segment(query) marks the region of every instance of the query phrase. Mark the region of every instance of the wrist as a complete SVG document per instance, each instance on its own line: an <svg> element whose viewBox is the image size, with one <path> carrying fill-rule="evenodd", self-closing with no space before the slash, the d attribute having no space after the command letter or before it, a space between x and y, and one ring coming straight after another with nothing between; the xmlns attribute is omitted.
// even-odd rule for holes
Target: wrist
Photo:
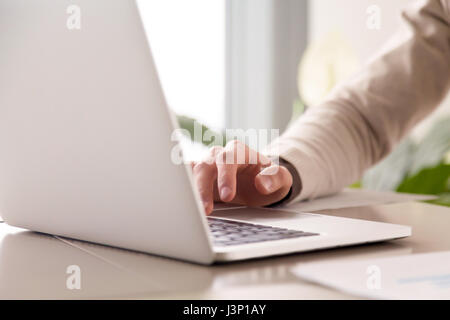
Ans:
<svg viewBox="0 0 450 320"><path fill-rule="evenodd" d="M293 181L293 182L290 189L288 193L284 198L279 201L268 206L269 207L273 207L289 203L299 195L302 189L302 185L299 173L298 172L294 166L289 162L279 157L278 161L280 166L282 166L286 168L290 173L292 177Z"/></svg>

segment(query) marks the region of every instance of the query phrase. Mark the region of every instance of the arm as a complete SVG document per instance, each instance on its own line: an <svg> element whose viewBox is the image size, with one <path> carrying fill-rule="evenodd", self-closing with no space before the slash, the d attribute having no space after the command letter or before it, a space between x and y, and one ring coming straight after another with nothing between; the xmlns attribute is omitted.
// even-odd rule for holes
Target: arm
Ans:
<svg viewBox="0 0 450 320"><path fill-rule="evenodd" d="M276 141L271 146L267 153L272 156L279 156L294 166L300 176L302 187L298 192L290 195L289 200L295 201L312 198L336 192L359 179L365 170L379 161L390 152L394 145L417 123L434 110L444 97L450 87L450 43L449 0L428 0L418 2L415 6L403 12L404 26L391 40L378 56L358 74L345 84L335 89L324 103L311 109L303 116Z"/></svg>

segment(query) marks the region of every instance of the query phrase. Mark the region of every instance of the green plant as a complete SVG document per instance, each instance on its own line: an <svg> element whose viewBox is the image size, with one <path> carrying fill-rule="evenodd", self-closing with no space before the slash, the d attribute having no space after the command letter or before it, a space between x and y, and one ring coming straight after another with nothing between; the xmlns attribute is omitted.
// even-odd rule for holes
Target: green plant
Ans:
<svg viewBox="0 0 450 320"><path fill-rule="evenodd" d="M450 206L450 164L440 163L438 165L420 170L417 174L411 176L407 176L398 187L396 191L400 192L420 194L438 195L437 199L429 201L428 202L441 205Z"/></svg>
<svg viewBox="0 0 450 320"><path fill-rule="evenodd" d="M225 134L217 132L211 129L205 125L200 123L196 120L192 118L185 116L181 115L177 115L177 120L180 128L185 130L182 132L185 133L187 137L194 141L196 125L200 134L200 141L195 141L203 144L207 146L214 146L216 145L225 146L227 142L227 138ZM204 134L205 132L209 132L211 137L213 137L211 140L207 139Z"/></svg>

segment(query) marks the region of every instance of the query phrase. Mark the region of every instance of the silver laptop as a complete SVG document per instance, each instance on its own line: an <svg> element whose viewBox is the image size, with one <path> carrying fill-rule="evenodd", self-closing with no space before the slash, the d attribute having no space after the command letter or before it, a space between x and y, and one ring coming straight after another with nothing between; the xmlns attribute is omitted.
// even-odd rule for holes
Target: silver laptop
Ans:
<svg viewBox="0 0 450 320"><path fill-rule="evenodd" d="M387 240L410 236L410 227L312 214L249 208L217 211L212 218L206 218L188 166L175 164L170 158L177 143L171 139L176 123L167 107L135 0L0 0L0 213L8 224L41 232L206 264L218 261L230 261Z"/></svg>

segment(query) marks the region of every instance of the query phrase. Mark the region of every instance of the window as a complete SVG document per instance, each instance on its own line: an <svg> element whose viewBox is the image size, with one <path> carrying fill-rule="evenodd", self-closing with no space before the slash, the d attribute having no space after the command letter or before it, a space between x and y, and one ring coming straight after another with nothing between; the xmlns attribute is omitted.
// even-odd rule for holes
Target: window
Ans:
<svg viewBox="0 0 450 320"><path fill-rule="evenodd" d="M214 128L224 128L225 122L225 0L142 0L138 2L143 22L148 36L167 101L169 105L175 113L190 116Z"/></svg>

